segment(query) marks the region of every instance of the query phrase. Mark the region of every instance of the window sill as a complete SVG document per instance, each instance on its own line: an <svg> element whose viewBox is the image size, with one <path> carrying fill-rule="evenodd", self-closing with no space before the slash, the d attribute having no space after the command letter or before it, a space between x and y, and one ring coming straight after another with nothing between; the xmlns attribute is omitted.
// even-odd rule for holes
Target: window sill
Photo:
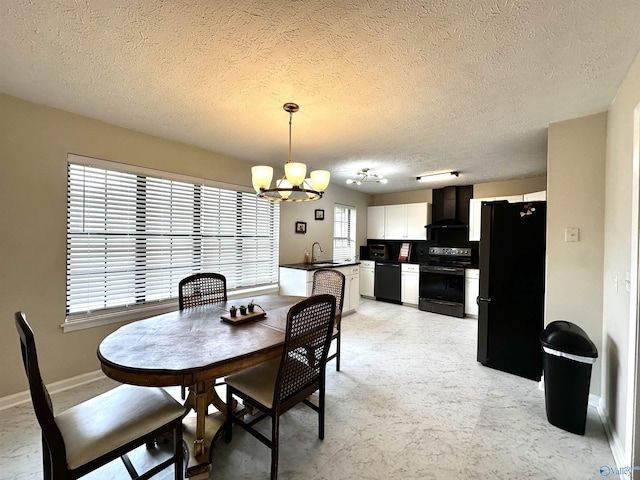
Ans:
<svg viewBox="0 0 640 480"><path fill-rule="evenodd" d="M175 300L141 306L137 306L125 309L120 309L97 313L78 314L67 318L60 326L65 333L118 323L129 322L143 319L177 310L179 301ZM278 285L265 286L229 291L228 296L229 299L243 298L266 294L278 293Z"/></svg>

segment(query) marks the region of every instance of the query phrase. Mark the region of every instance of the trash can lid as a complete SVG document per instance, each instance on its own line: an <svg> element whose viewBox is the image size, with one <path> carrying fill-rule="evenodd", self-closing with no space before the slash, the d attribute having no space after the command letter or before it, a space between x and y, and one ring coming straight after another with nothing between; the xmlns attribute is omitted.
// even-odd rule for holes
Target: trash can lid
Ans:
<svg viewBox="0 0 640 480"><path fill-rule="evenodd" d="M542 333L540 338L543 347L574 355L593 358L597 358L598 354L596 346L590 339L584 330L574 323L562 320L558 320L550 323Z"/></svg>

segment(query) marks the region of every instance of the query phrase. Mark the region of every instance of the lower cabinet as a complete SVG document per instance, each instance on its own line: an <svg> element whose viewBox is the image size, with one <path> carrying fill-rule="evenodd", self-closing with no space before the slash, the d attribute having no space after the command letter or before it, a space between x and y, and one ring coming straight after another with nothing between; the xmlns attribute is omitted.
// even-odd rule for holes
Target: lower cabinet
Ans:
<svg viewBox="0 0 640 480"><path fill-rule="evenodd" d="M279 271L280 279L279 284L280 294L285 295L310 296L312 292L314 270L308 270L284 267L280 267ZM356 309L360 302L359 275L359 265L349 265L351 266L338 267L334 268L345 275L345 288L343 304L343 314L350 312Z"/></svg>
<svg viewBox="0 0 640 480"><path fill-rule="evenodd" d="M279 289L281 295L304 296L310 296L312 291L313 277L314 270L295 269L295 268L280 267L279 272Z"/></svg>
<svg viewBox="0 0 640 480"><path fill-rule="evenodd" d="M476 300L479 294L479 269L466 269L465 272L465 315L477 317L478 315L478 306Z"/></svg>
<svg viewBox="0 0 640 480"><path fill-rule="evenodd" d="M370 298L374 298L375 267L375 261L369 260L363 260L360 265L359 284L359 291L360 295Z"/></svg>
<svg viewBox="0 0 640 480"><path fill-rule="evenodd" d="M345 285L344 300L343 313L354 311L358 306L360 302L359 279L359 265L336 268L345 275Z"/></svg>
<svg viewBox="0 0 640 480"><path fill-rule="evenodd" d="M404 304L418 305L419 301L419 265L413 264L401 263L401 302Z"/></svg>

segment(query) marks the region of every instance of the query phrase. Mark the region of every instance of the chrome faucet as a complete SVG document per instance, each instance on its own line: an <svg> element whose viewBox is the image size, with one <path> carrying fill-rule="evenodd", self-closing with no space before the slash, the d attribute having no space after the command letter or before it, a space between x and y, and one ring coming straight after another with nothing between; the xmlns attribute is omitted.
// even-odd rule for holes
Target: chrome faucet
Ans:
<svg viewBox="0 0 640 480"><path fill-rule="evenodd" d="M311 259L312 263L316 261L317 259L315 255L315 247L317 244L321 254L323 251L319 243L320 242L314 242L312 245L312 250L311 254L312 258Z"/></svg>

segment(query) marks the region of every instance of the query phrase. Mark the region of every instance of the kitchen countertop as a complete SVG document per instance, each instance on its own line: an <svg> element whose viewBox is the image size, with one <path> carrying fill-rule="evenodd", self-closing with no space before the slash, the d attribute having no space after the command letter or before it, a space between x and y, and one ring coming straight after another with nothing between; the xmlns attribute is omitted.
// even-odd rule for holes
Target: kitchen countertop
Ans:
<svg viewBox="0 0 640 480"><path fill-rule="evenodd" d="M318 262L308 264L304 263L286 264L279 265L282 268L288 268L311 271L323 268L336 268L355 265L359 265L360 262L350 262L336 263L329 261L316 261Z"/></svg>

